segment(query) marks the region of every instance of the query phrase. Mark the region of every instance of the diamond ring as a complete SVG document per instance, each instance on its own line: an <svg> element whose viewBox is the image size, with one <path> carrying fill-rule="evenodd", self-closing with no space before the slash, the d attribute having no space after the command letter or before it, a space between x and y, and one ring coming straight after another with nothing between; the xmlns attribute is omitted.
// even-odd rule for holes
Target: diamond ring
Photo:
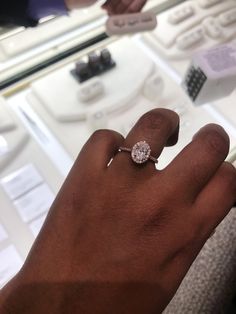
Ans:
<svg viewBox="0 0 236 314"><path fill-rule="evenodd" d="M151 156L151 149L149 145L146 141L139 141L134 145L132 149L131 148L121 147L119 148L119 152L127 152L131 153L131 157L134 162L138 164L142 164L148 161L149 160L154 161L152 162L157 163L158 161L156 157Z"/></svg>

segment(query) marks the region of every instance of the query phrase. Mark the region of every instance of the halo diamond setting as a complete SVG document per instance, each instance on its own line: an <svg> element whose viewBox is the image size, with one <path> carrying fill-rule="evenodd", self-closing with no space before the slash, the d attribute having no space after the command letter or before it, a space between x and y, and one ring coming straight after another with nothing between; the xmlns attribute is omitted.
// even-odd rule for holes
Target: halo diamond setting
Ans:
<svg viewBox="0 0 236 314"><path fill-rule="evenodd" d="M133 161L138 164L142 164L148 161L150 157L151 153L151 149L147 142L145 141L139 141L141 142L137 142L133 147L131 151L131 156Z"/></svg>

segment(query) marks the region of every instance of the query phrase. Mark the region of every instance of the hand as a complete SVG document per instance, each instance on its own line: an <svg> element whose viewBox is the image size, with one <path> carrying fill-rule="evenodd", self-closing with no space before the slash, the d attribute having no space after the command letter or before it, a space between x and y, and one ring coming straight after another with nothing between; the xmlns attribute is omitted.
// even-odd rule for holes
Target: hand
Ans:
<svg viewBox="0 0 236 314"><path fill-rule="evenodd" d="M110 15L117 14L129 13L133 13L141 11L147 0L107 0L103 6L102 6ZM70 11L71 10L78 8L90 6L91 5L98 1L96 0L65 0L66 5Z"/></svg>
<svg viewBox="0 0 236 314"><path fill-rule="evenodd" d="M144 6L146 4L147 0L107 0L103 6L102 7L107 11L109 15L124 14L140 12Z"/></svg>
<svg viewBox="0 0 236 314"><path fill-rule="evenodd" d="M98 1L96 0L65 0L65 3L68 9L71 10L79 8L87 7L92 5Z"/></svg>
<svg viewBox="0 0 236 314"><path fill-rule="evenodd" d="M201 129L195 136L192 141L164 170L157 171L152 160L143 165L138 165L133 162L129 153L123 152L117 153L119 146L131 147L140 140L146 140L152 148L152 155L159 157L165 145L173 145L177 142L179 119L174 112L163 109L156 109L144 115L137 123L125 139L118 133L111 131L97 131L88 141L81 152L53 205L43 228L32 249L22 270L0 293L1 303L0 308L1 312L25 314L59 313L100 314L144 314L161 313L173 296L190 266L209 236L229 211L236 199L236 170L224 160L228 154L229 138L222 128L216 125L209 125ZM112 157L112 163L107 167Z"/></svg>

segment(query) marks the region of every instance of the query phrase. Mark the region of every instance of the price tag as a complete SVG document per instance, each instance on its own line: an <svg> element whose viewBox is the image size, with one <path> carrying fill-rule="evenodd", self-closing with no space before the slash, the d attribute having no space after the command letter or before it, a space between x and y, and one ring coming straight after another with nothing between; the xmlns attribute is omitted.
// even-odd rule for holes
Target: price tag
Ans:
<svg viewBox="0 0 236 314"><path fill-rule="evenodd" d="M48 211L51 205L54 200L55 196L52 192L47 184L42 184L20 198L15 201L14 204L18 211L23 221L27 223L44 213Z"/></svg>
<svg viewBox="0 0 236 314"><path fill-rule="evenodd" d="M12 200L13 200L24 194L39 184L43 182L43 179L35 167L31 164L26 166L7 176L1 180L1 184L3 187L5 191L10 198Z"/></svg>

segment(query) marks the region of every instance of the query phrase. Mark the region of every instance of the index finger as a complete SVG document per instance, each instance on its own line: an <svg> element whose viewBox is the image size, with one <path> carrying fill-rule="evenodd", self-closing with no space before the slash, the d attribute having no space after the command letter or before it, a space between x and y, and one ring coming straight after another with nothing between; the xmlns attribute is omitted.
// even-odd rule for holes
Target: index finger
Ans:
<svg viewBox="0 0 236 314"><path fill-rule="evenodd" d="M164 170L165 175L171 178L172 185L181 190L191 198L195 198L208 182L214 175L226 158L229 150L229 137L222 127L215 124L211 124L202 128L194 137L191 143L182 150L179 154Z"/></svg>

